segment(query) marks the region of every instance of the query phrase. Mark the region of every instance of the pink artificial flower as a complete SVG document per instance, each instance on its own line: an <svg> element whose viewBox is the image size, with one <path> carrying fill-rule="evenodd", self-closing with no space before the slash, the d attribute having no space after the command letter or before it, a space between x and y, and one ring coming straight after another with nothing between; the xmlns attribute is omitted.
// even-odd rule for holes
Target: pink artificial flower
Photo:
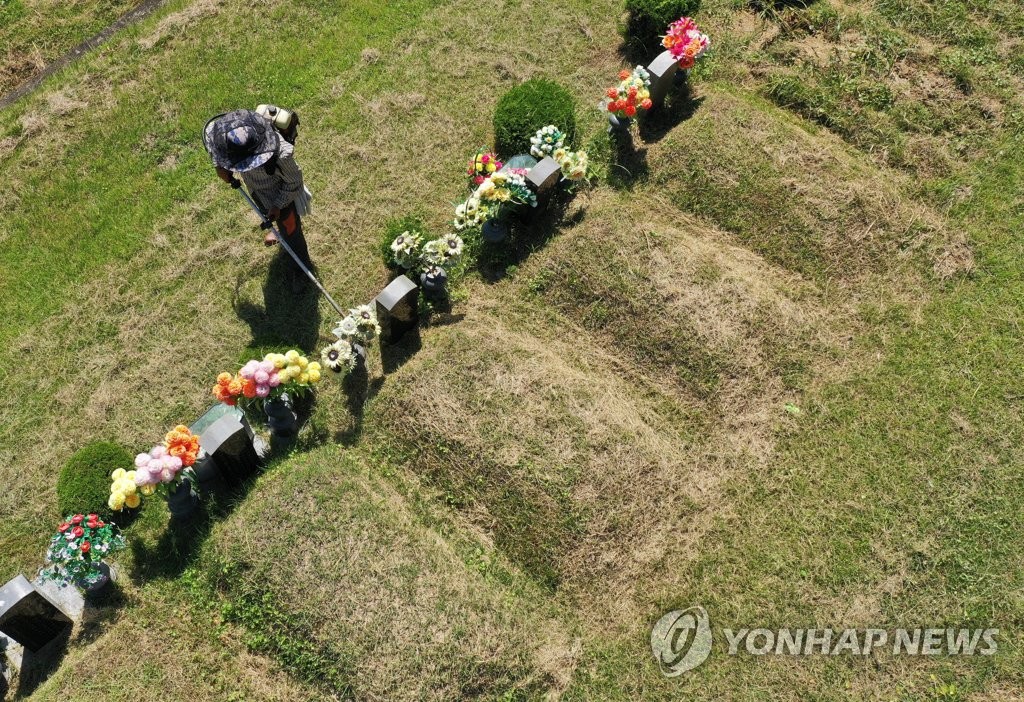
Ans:
<svg viewBox="0 0 1024 702"><path fill-rule="evenodd" d="M265 384L261 384L256 386L256 393L257 397L264 398L268 396L270 392L270 386Z"/></svg>
<svg viewBox="0 0 1024 702"><path fill-rule="evenodd" d="M141 468L149 464L150 456L148 453L140 453L135 457L134 464L137 468Z"/></svg>
<svg viewBox="0 0 1024 702"><path fill-rule="evenodd" d="M159 445L150 450L150 454L152 458L161 458L168 454L165 446Z"/></svg>
<svg viewBox="0 0 1024 702"><path fill-rule="evenodd" d="M269 380L269 374L261 369L254 374L253 379L258 385L266 385Z"/></svg>

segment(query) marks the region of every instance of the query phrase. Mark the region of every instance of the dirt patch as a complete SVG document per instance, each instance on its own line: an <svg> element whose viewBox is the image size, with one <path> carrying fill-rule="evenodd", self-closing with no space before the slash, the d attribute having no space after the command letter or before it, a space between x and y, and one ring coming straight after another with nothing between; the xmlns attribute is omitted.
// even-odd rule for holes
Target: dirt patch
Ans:
<svg viewBox="0 0 1024 702"><path fill-rule="evenodd" d="M967 275L974 271L976 267L974 255L969 245L965 242L955 242L946 246L938 253L933 266L933 273L941 280L946 280L961 275Z"/></svg>

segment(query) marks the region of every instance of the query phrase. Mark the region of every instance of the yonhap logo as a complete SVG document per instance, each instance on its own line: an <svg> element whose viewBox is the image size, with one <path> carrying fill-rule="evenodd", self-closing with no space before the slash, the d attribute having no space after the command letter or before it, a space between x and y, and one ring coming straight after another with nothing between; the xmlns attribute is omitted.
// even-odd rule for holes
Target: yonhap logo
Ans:
<svg viewBox="0 0 1024 702"><path fill-rule="evenodd" d="M663 674L668 677L675 677L700 665L708 658L712 645L712 634L707 613L701 606L695 606L688 609L671 611L663 616L654 626L651 633L651 648Z"/></svg>
<svg viewBox="0 0 1024 702"><path fill-rule="evenodd" d="M879 651L891 651L892 655L923 656L943 655L954 656L992 656L998 652L998 628L919 628L914 629L792 628L719 629L728 649L725 653L730 656L747 654L755 656L836 656L843 655L868 657ZM676 677L703 664L710 655L713 637L707 612L701 605L669 612L655 622L650 635L651 649L662 673L667 677Z"/></svg>

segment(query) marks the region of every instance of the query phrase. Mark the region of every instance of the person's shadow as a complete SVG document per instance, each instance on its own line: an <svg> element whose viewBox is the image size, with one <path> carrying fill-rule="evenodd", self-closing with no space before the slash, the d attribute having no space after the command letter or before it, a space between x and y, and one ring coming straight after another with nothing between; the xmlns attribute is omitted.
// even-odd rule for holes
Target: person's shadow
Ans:
<svg viewBox="0 0 1024 702"><path fill-rule="evenodd" d="M255 348L285 347L311 351L316 347L319 336L320 317L319 304L319 290L305 274L297 269L287 253L280 249L269 265L263 288L264 306L260 306L250 301L238 298L242 280L237 281L232 302L237 316L250 326L253 339L251 346ZM316 275L315 265L310 270Z"/></svg>

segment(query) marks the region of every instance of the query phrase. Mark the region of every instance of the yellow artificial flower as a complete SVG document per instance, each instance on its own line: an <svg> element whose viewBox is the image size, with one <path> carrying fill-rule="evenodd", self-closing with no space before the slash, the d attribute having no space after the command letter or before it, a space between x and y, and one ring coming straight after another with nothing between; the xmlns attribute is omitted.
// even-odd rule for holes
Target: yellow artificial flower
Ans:
<svg viewBox="0 0 1024 702"><path fill-rule="evenodd" d="M136 494L131 494L126 498L124 503L126 507L133 508L137 508L141 503L141 498Z"/></svg>
<svg viewBox="0 0 1024 702"><path fill-rule="evenodd" d="M315 361L311 361L307 367L307 371L311 372L316 371L318 372L322 370L322 367L320 363Z"/></svg>
<svg viewBox="0 0 1024 702"><path fill-rule="evenodd" d="M294 363L298 359L300 355L296 350L292 349L285 353L285 359L290 363Z"/></svg>
<svg viewBox="0 0 1024 702"><path fill-rule="evenodd" d="M307 371L308 377L310 382L314 383L318 382L321 378L321 372L318 370L309 369Z"/></svg>
<svg viewBox="0 0 1024 702"><path fill-rule="evenodd" d="M129 470L124 474L124 479L132 481L134 483L137 474L135 470Z"/></svg>
<svg viewBox="0 0 1024 702"><path fill-rule="evenodd" d="M298 377L299 383L304 384L308 384L310 377L308 372L302 372Z"/></svg>
<svg viewBox="0 0 1024 702"><path fill-rule="evenodd" d="M115 482L125 476L126 472L124 469L119 468L112 471L111 477Z"/></svg>
<svg viewBox="0 0 1024 702"><path fill-rule="evenodd" d="M305 369L308 365L308 359L304 356L300 356L296 362L299 367Z"/></svg>
<svg viewBox="0 0 1024 702"><path fill-rule="evenodd" d="M113 493L108 500L108 506L111 510L119 511L123 508L124 504L124 499Z"/></svg>
<svg viewBox="0 0 1024 702"><path fill-rule="evenodd" d="M142 495L149 496L153 495L155 492L155 485L147 484L140 487L139 490Z"/></svg>

